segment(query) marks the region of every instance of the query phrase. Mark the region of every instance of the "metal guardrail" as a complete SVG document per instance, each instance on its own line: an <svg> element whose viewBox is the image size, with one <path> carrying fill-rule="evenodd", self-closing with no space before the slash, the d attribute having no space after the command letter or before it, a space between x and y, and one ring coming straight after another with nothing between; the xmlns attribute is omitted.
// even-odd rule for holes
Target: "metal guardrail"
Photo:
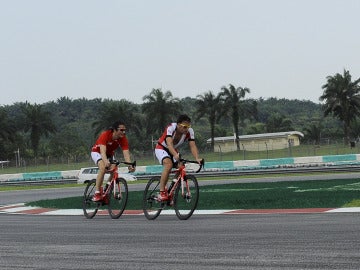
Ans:
<svg viewBox="0 0 360 270"><path fill-rule="evenodd" d="M232 176L245 176L264 175L287 174L291 174L300 173L304 174L313 173L341 173L360 172L360 165L349 165L327 166L305 167L279 168L257 169L242 170L212 171L203 171L196 174L199 179L207 177ZM69 178L67 179L49 179L29 180L13 181L1 182L0 186L12 186L35 185L43 185L66 184L70 184L78 182L76 178ZM144 174L142 175L136 175L138 180L145 180L155 175L160 175L158 174ZM192 172L187 172L190 174Z"/></svg>
<svg viewBox="0 0 360 270"><path fill-rule="evenodd" d="M41 185L47 185L64 184L68 184L77 183L77 179L73 178L68 178L70 179L47 179L31 180L11 181L0 182L0 187L3 186L22 186Z"/></svg>
<svg viewBox="0 0 360 270"><path fill-rule="evenodd" d="M282 174L305 173L331 173L340 172L344 173L349 172L360 172L360 165L342 165L340 166L328 166L306 167L282 168L255 169L249 170L237 170L215 171L203 171L196 174L197 178L206 177L218 177L222 175L227 176L248 176L257 175L278 174ZM137 175L138 180L145 179L150 177L154 175ZM187 172L190 174L192 172Z"/></svg>

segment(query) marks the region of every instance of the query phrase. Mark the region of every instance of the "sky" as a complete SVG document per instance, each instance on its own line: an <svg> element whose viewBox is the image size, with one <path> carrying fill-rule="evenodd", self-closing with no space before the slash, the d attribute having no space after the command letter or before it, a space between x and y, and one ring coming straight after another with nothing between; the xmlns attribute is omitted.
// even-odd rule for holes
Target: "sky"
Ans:
<svg viewBox="0 0 360 270"><path fill-rule="evenodd" d="M92 99L97 98L118 100L123 99L139 104L144 102L143 98L154 89L171 92L175 98L195 97L210 91L217 95L223 86L248 87L250 91L245 98L279 98L309 100L318 103L328 76L348 70L354 80L360 77L360 37L359 33L360 17L360 1L356 0L154 0L109 0L105 1L83 0L0 0L0 106L23 102L40 104L66 97L74 100L81 98Z"/></svg>

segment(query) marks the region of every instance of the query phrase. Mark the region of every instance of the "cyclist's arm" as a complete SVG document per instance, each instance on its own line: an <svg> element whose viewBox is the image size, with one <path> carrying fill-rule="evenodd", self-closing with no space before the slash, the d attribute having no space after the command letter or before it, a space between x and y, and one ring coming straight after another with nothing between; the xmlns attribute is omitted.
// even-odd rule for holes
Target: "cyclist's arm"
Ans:
<svg viewBox="0 0 360 270"><path fill-rule="evenodd" d="M125 162L129 162L130 163L131 162L130 155L130 151L128 150L123 150L123 154Z"/></svg>
<svg viewBox="0 0 360 270"><path fill-rule="evenodd" d="M179 154L176 150L173 145L173 138L171 137L166 137L166 144L169 151L172 156L173 156L178 162L180 158Z"/></svg>
<svg viewBox="0 0 360 270"><path fill-rule="evenodd" d="M129 150L123 150L123 153L125 162L127 162L131 163L130 152ZM129 165L128 168L130 172L134 172L135 170L135 168L133 166Z"/></svg>
<svg viewBox="0 0 360 270"><path fill-rule="evenodd" d="M198 155L198 149L196 145L195 141L191 140L190 142L189 140L189 144L190 150L196 161L198 161L200 164L201 160Z"/></svg>

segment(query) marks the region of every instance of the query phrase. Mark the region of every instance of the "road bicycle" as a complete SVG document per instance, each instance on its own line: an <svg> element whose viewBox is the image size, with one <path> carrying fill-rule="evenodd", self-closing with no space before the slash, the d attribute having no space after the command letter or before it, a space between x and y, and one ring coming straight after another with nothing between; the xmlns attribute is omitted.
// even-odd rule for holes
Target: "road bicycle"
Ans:
<svg viewBox="0 0 360 270"><path fill-rule="evenodd" d="M194 173L198 173L204 166L205 161L203 159L200 164L196 161L181 159L180 158L179 167L171 171L171 174L175 174L175 177L167 189L169 198L168 201L162 201L158 199L158 195L160 192L160 176L154 176L148 181L143 194L143 211L147 220L153 220L158 217L163 209L167 206L173 207L177 216L181 220L186 220L191 217L197 206L199 198L199 189L198 182L195 176L191 174L187 174L185 165L188 163L198 164L200 168Z"/></svg>
<svg viewBox="0 0 360 270"><path fill-rule="evenodd" d="M120 177L119 178L118 167L120 163L133 166L134 168L136 165L136 160L132 163L119 161L115 160L111 160L110 163L116 165L109 169L105 172L113 175L109 184L108 182L103 189L102 200L95 202L92 200L96 189L96 179L89 180L85 181L86 185L83 197L83 211L86 218L90 219L94 217L102 206L107 206L108 212L111 218L116 219L120 217L124 211L127 203L128 197L128 187L127 182L124 178Z"/></svg>

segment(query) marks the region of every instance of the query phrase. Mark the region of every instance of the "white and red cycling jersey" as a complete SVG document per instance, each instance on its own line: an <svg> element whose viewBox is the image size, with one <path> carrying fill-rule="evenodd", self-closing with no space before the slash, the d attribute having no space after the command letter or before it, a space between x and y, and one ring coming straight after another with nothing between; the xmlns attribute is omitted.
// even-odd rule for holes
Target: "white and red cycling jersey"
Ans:
<svg viewBox="0 0 360 270"><path fill-rule="evenodd" d="M194 130L191 128L188 129L187 133L181 135L180 139L177 141L174 140L176 128L177 128L177 123L170 123L165 129L165 130L159 139L155 149L159 149L168 150L168 147L166 143L166 138L168 137L172 137L174 141L173 142L174 147L177 151L177 148L185 142L188 141L194 141L195 139L194 134Z"/></svg>

